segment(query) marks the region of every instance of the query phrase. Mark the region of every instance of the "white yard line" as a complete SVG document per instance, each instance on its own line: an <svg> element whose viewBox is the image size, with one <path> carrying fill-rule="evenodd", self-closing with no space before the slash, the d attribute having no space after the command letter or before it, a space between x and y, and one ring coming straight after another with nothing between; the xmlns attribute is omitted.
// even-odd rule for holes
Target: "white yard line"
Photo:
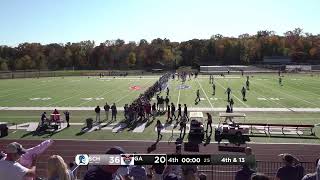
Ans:
<svg viewBox="0 0 320 180"><path fill-rule="evenodd" d="M267 89L271 89L273 92L275 90L281 93L282 94L286 95L287 96L294 97L292 98L298 99L305 102L313 105L317 107L320 105L316 104L315 104L311 102L304 99L298 97L294 95L288 94L290 93L285 93L275 88L271 88L267 86L263 85L261 86L263 86L267 88Z"/></svg>
<svg viewBox="0 0 320 180"><path fill-rule="evenodd" d="M234 97L240 102L247 107L250 107L248 105L241 100L235 95L233 94L235 93L232 93L232 97ZM226 88L217 81L215 82L220 86L226 91Z"/></svg>
<svg viewBox="0 0 320 180"><path fill-rule="evenodd" d="M200 84L197 78L196 80L197 82L205 95L212 109L214 108L211 102L203 88L201 84L201 82Z"/></svg>
<svg viewBox="0 0 320 180"><path fill-rule="evenodd" d="M177 101L176 105L180 104L179 103L180 97L180 93L181 89L179 87L179 92Z"/></svg>

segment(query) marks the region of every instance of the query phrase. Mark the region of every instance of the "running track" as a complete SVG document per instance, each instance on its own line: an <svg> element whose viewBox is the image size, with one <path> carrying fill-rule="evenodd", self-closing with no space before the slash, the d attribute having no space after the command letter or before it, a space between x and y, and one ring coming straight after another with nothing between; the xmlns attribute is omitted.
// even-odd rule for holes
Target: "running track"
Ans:
<svg viewBox="0 0 320 180"><path fill-rule="evenodd" d="M47 159L50 155L57 154L61 155L67 163L74 161L75 154L82 154L80 153L91 154L104 153L109 148L113 146L120 146L129 153L147 153L147 148L151 146L155 142L149 141L106 141L76 140L55 140L54 144L43 154L38 158L37 169L38 175L45 176L46 162ZM320 157L320 145L286 144L248 144L252 148L257 160L266 161L281 161L277 155L283 153L290 153L298 157L301 161L310 162L314 162L316 158ZM36 145L42 141L36 140L10 140L0 139L0 150L4 150L5 146L9 143L15 141L19 142L26 148ZM156 150L151 153L173 153L175 150L175 144L173 143L168 144L168 142L159 142L156 146ZM206 146L200 145L200 153L205 154L226 154L226 152L218 152L218 144L210 144ZM182 152L185 153L191 153L189 152Z"/></svg>

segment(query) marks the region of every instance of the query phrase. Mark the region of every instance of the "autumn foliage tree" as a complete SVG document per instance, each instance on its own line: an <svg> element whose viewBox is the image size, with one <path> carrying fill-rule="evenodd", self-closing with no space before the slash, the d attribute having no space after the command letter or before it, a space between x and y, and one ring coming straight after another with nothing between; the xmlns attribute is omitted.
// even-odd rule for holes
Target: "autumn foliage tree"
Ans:
<svg viewBox="0 0 320 180"><path fill-rule="evenodd" d="M245 64L262 63L264 56L286 56L292 59L296 63L320 63L320 34L316 35L308 33L304 33L302 29L298 28L285 32L282 36L277 34L273 31L264 30L258 31L255 35L243 34L238 37L225 37L220 34L213 35L208 39L194 39L182 42L172 42L168 39L155 39L150 42L142 38L139 42L126 42L120 39L112 40L107 40L97 46L94 41L83 41L75 43L70 43L63 44L53 43L45 45L37 43L24 43L20 44L16 47L0 46L0 71L13 70L29 70L27 69L40 70L83 69L126 69L131 68L142 69L151 68L158 63L164 64L168 68L173 68L177 66L190 66L203 64L208 65L233 64Z"/></svg>

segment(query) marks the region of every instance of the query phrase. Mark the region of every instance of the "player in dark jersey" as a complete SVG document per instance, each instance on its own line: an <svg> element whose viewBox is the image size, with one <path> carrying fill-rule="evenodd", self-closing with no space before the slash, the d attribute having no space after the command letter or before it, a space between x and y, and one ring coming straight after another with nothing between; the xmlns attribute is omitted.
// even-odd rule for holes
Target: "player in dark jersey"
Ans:
<svg viewBox="0 0 320 180"><path fill-rule="evenodd" d="M196 103L200 101L200 90L198 89L196 93L196 97L195 101Z"/></svg>
<svg viewBox="0 0 320 180"><path fill-rule="evenodd" d="M215 95L216 90L216 86L214 82L213 81L212 87L213 91L213 95Z"/></svg>
<svg viewBox="0 0 320 180"><path fill-rule="evenodd" d="M178 114L177 119L181 118L179 119L181 119L182 115L182 111L181 104L179 104L178 107Z"/></svg>
<svg viewBox="0 0 320 180"><path fill-rule="evenodd" d="M244 86L241 91L243 97L243 101L246 101L246 88Z"/></svg>
<svg viewBox="0 0 320 180"><path fill-rule="evenodd" d="M246 82L246 89L249 90L249 84L250 84L248 79Z"/></svg>
<svg viewBox="0 0 320 180"><path fill-rule="evenodd" d="M227 88L225 93L227 93L228 99L228 103L230 100L231 90L229 86L228 88Z"/></svg>

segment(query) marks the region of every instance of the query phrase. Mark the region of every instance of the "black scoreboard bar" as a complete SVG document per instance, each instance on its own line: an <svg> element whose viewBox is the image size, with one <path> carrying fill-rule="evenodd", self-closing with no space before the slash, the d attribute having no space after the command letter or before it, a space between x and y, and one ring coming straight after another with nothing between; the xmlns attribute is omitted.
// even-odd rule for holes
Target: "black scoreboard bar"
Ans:
<svg viewBox="0 0 320 180"><path fill-rule="evenodd" d="M176 155L156 154L134 154L133 157L134 155L133 161L134 159L134 165L153 165L157 164L172 165L235 165L250 164L255 162L255 158L253 155L249 156L243 155L226 155L222 154L214 155Z"/></svg>

